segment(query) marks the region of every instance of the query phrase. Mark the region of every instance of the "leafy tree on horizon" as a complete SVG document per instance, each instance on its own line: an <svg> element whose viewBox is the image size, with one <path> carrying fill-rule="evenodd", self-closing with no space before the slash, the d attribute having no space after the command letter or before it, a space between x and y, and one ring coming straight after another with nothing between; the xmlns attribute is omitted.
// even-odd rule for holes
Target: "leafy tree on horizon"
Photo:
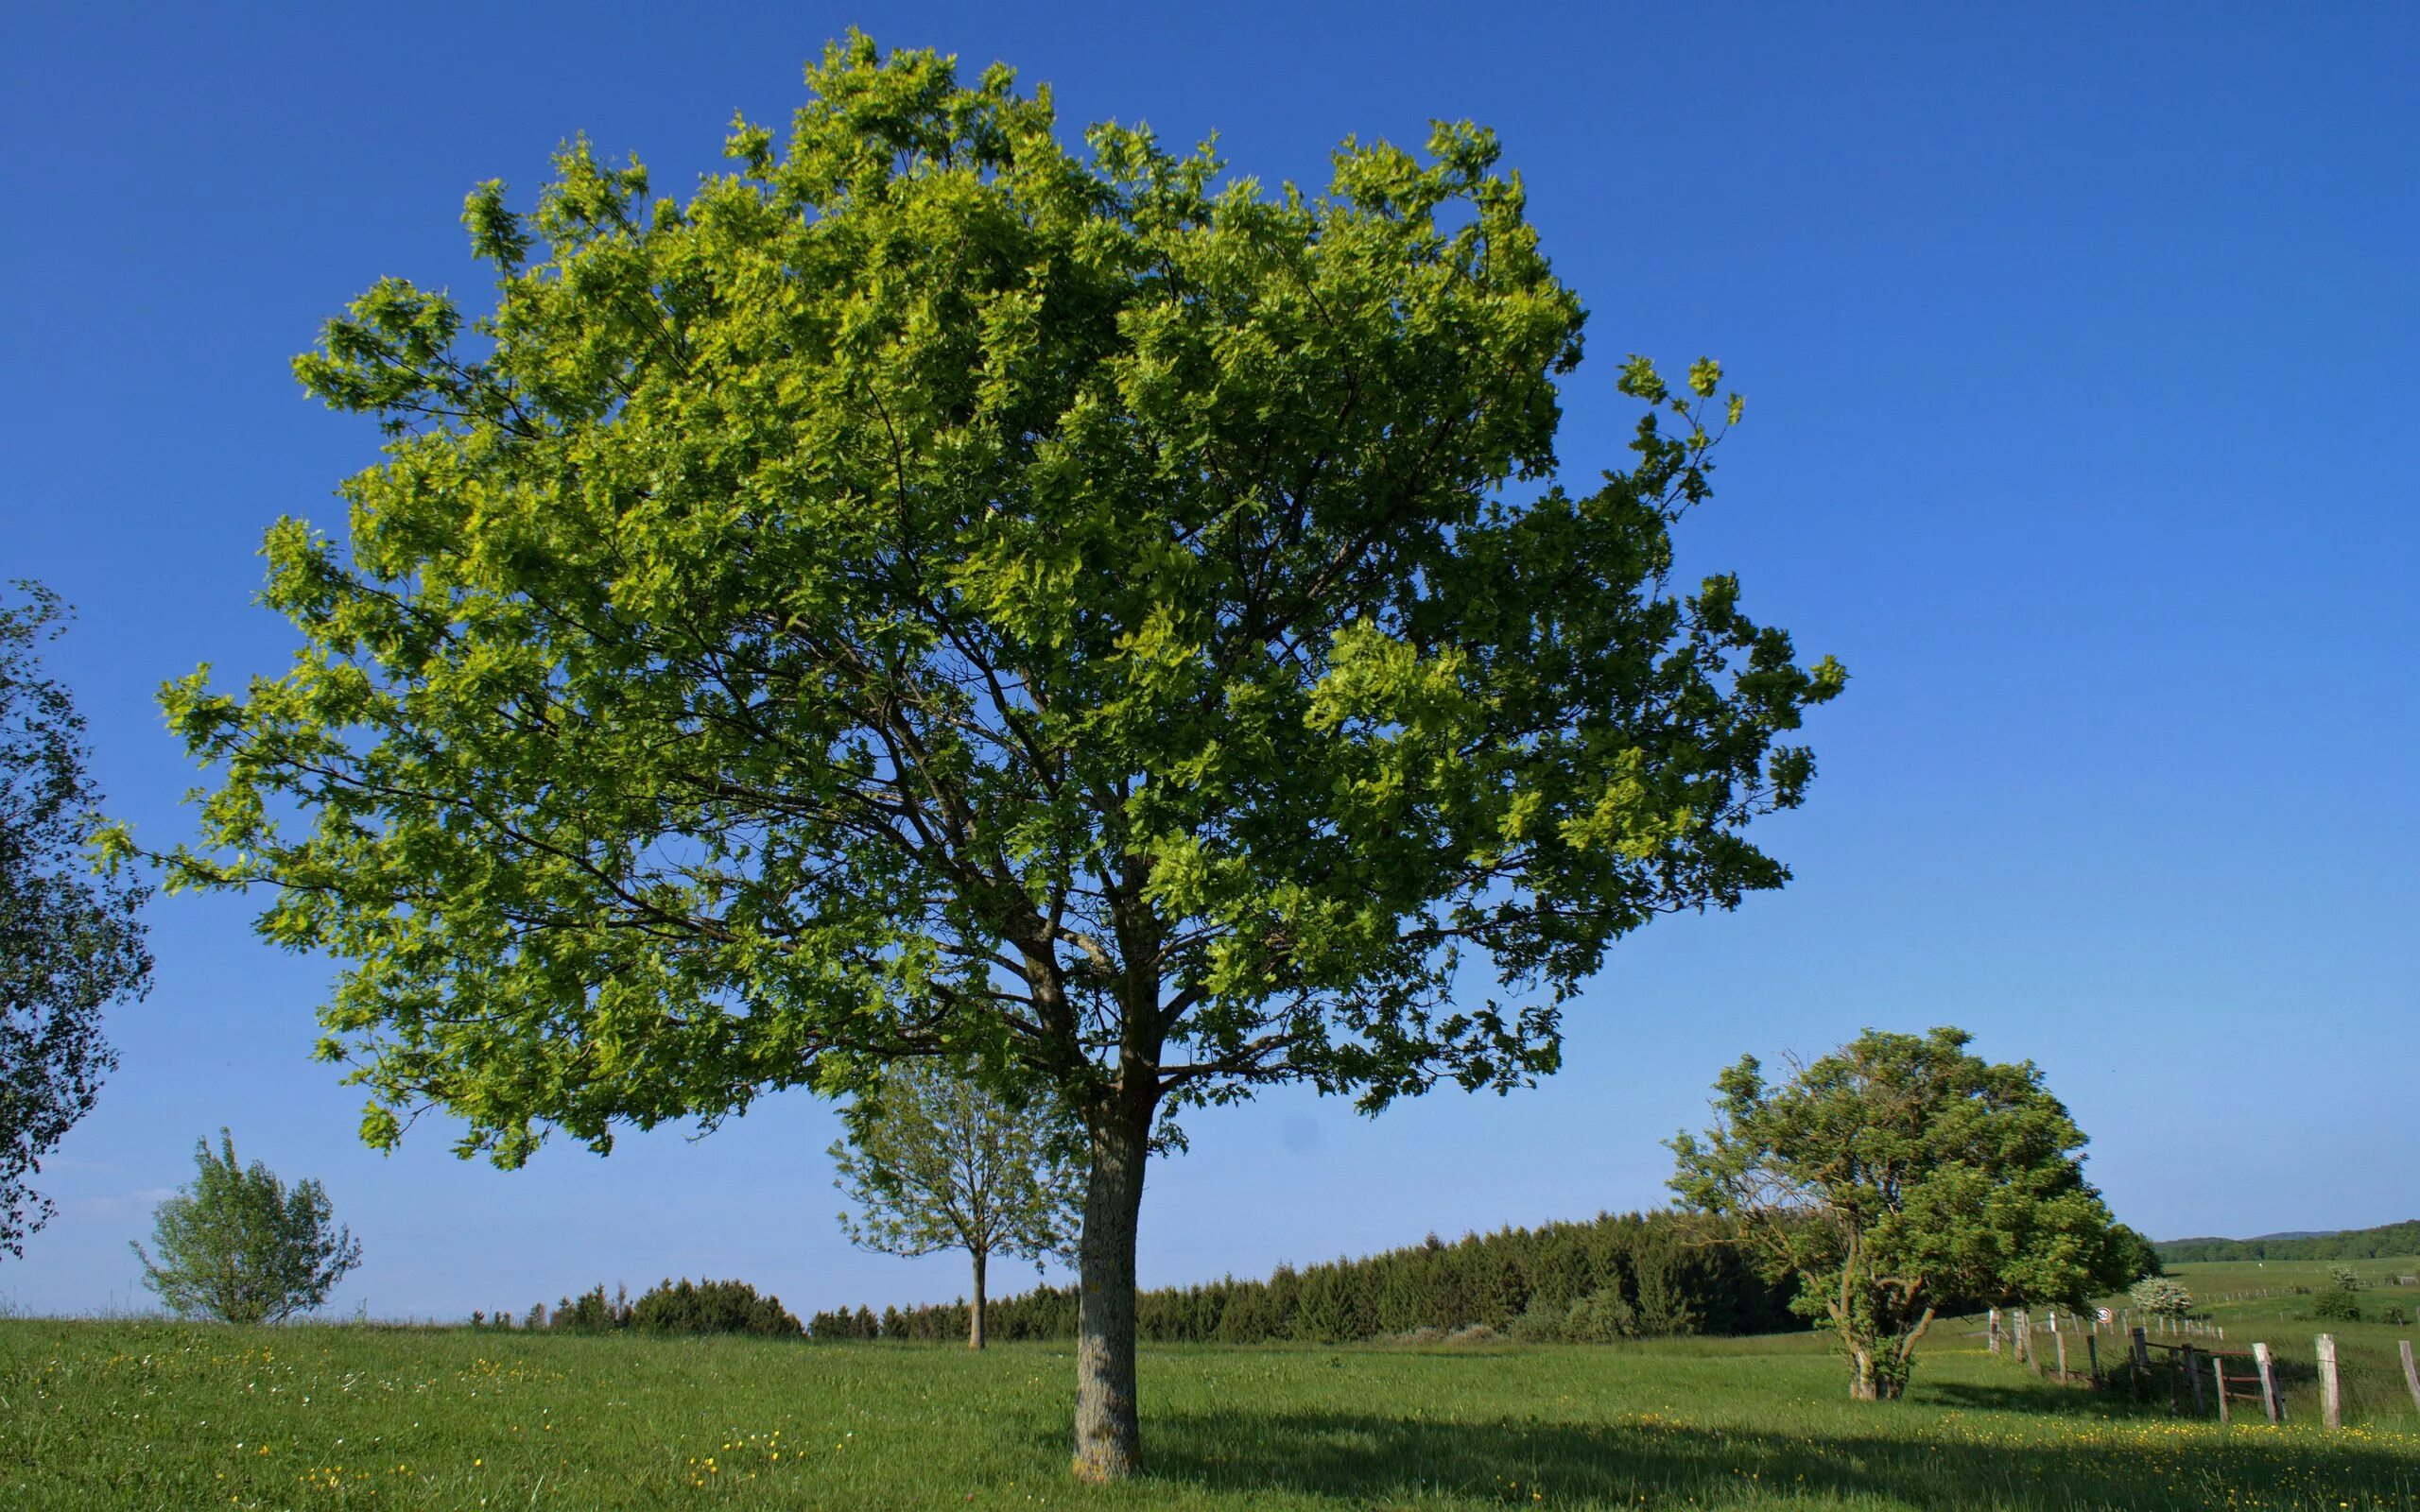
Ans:
<svg viewBox="0 0 2420 1512"><path fill-rule="evenodd" d="M1740 1241L1801 1280L1794 1310L1831 1328L1851 1365L1851 1397L1868 1400L1898 1398L1911 1374L1914 1352L1942 1304L1967 1301L2060 1302L2081 1309L2124 1262L2109 1211L2084 1178L2079 1152L2086 1141L2031 1064L1990 1064L1967 1052L1968 1033L1942 1026L1922 1037L1872 1030L1772 1086L1750 1055L1717 1078L1716 1123L1702 1135L1679 1134L1667 1143L1677 1158L1671 1188L1687 1209L1737 1221Z"/></svg>
<svg viewBox="0 0 2420 1512"><path fill-rule="evenodd" d="M196 1143L197 1179L155 1209L154 1259L138 1242L130 1245L142 1265L144 1284L178 1315L200 1314L232 1324L275 1323L320 1305L337 1283L359 1263L360 1246L343 1225L331 1228L332 1208L320 1182L307 1178L289 1188L260 1160L244 1167L237 1159L229 1130L222 1128L220 1151L214 1155L206 1139Z"/></svg>
<svg viewBox="0 0 2420 1512"><path fill-rule="evenodd" d="M139 999L148 991L152 963L139 914L148 890L127 875L95 876L84 850L99 827L102 796L90 775L84 721L65 687L44 674L38 647L62 632L70 612L56 593L37 582L18 581L25 602L0 605L0 1250L22 1259L26 1238L44 1226L55 1208L28 1183L68 1131L95 1105L102 1080L117 1062L100 1023L104 1006Z"/></svg>
<svg viewBox="0 0 2420 1512"><path fill-rule="evenodd" d="M1745 836L1755 816L1801 802L1813 759L1788 737L1845 679L1746 615L1733 578L1673 588L1671 527L1707 494L1708 452L1739 407L1706 361L1677 390L1634 358L1619 386L1643 404L1633 469L1576 493L1556 485L1557 383L1580 359L1581 303L1551 273L1490 132L1441 123L1421 153L1348 141L1324 193L1268 189L1131 127L1094 127L1080 155L1059 139L1049 95L853 34L814 67L786 147L744 120L728 138L733 171L677 199L575 143L527 215L490 182L465 207L473 249L497 270L493 312L469 320L449 296L390 278L359 298L297 367L311 394L386 425L386 458L347 481L344 544L289 518L268 532L267 597L304 636L292 669L229 694L197 672L164 698L192 753L224 772L178 884L272 889L263 935L341 961L320 1049L372 1092L363 1135L385 1147L425 1108L460 1118L459 1151L518 1165L552 1127L608 1150L616 1125L721 1120L793 1085L844 1096L895 1059L938 1056L1059 1095L1086 1127L1075 1471L1103 1481L1138 1469L1133 1258L1148 1155L1181 1111L1298 1080L1375 1109L1440 1083L1509 1091L1557 1066L1562 1005L1618 937L1672 910L1727 908L1789 874Z"/></svg>
<svg viewBox="0 0 2420 1512"><path fill-rule="evenodd" d="M983 1349L989 1261L996 1254L1041 1263L1047 1258L1074 1260L1084 1179L1078 1125L1056 1105L1038 1099L1019 1108L977 1078L934 1060L916 1060L885 1069L842 1113L847 1136L830 1146L838 1186L859 1211L838 1215L851 1243L880 1252L912 1258L952 1249L966 1251L973 1268L967 1347Z"/></svg>

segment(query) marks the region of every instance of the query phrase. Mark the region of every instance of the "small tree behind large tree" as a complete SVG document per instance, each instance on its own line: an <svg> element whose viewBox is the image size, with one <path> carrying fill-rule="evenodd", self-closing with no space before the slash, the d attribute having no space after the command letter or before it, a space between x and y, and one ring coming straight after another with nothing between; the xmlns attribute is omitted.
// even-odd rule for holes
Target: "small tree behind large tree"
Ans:
<svg viewBox="0 0 2420 1512"><path fill-rule="evenodd" d="M156 1261L137 1243L130 1246L142 1263L144 1283L179 1315L202 1315L233 1323L274 1323L320 1305L342 1278L359 1263L360 1246L344 1226L331 1226L332 1208L319 1181L305 1178L290 1189L262 1162L239 1163L228 1130L221 1128L221 1147L215 1155L206 1140L197 1142L197 1179L155 1209Z"/></svg>
<svg viewBox="0 0 2420 1512"><path fill-rule="evenodd" d="M1071 1259L1080 1229L1083 1180L1080 1125L1053 1102L1037 1097L1022 1107L942 1063L927 1061L894 1066L856 1097L844 1114L848 1136L831 1146L839 1186L859 1211L840 1213L841 1226L855 1244L889 1254L919 1256L953 1249L966 1251L973 1266L968 1347L984 1349L988 1263L995 1255L1041 1263L1051 1258Z"/></svg>
<svg viewBox="0 0 2420 1512"><path fill-rule="evenodd" d="M85 844L95 833L101 796L89 775L84 722L66 689L44 674L37 647L62 627L68 612L56 594L37 583L20 582L26 602L0 605L0 1250L22 1257L24 1240L49 1218L53 1206L27 1184L45 1156L94 1105L103 1077L116 1063L99 1020L104 1006L146 993L152 965L138 913L147 890L125 874L98 878L84 858Z"/></svg>
<svg viewBox="0 0 2420 1512"><path fill-rule="evenodd" d="M1922 1037L1872 1031L1772 1086L1749 1056L1719 1077L1715 1125L1703 1135L1680 1134L1668 1143L1678 1160L1671 1186L1687 1208L1739 1220L1741 1240L1802 1283L1794 1308L1831 1326L1852 1365L1851 1396L1862 1400L1896 1398L1906 1386L1916 1348L1943 1303L2023 1300L2083 1305L2122 1264L2110 1213L2083 1176L2079 1152L2086 1141L2031 1064L1989 1064L1965 1051L1971 1036L1945 1026Z"/></svg>

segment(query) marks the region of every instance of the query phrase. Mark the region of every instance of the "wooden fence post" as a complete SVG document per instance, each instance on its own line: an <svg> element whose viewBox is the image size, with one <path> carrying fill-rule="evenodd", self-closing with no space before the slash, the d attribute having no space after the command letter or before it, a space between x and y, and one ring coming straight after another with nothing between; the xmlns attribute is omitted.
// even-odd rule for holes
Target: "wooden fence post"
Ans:
<svg viewBox="0 0 2420 1512"><path fill-rule="evenodd" d="M2098 1364L2097 1340L2094 1336L2088 1334L2085 1341L2087 1349L2088 1366L2091 1383L2097 1390L2102 1383L2101 1378Z"/></svg>
<svg viewBox="0 0 2420 1512"><path fill-rule="evenodd" d="M2030 1314L2027 1309L2020 1308L2015 1311L2013 1323L2014 1359L2020 1364L2026 1363L2030 1356Z"/></svg>
<svg viewBox="0 0 2420 1512"><path fill-rule="evenodd" d="M1989 1309L1987 1323L1988 1352L1996 1355L2000 1352L2001 1343L2000 1310L1996 1306Z"/></svg>
<svg viewBox="0 0 2420 1512"><path fill-rule="evenodd" d="M2201 1352L2194 1347L2187 1345L2183 1351L2183 1367L2191 1384L2194 1413L2198 1417L2205 1410L2204 1383L2199 1373L2197 1355Z"/></svg>
<svg viewBox="0 0 2420 1512"><path fill-rule="evenodd" d="M2214 1354L2211 1358L2216 1383L2218 1415L2221 1426L2227 1424L2231 1418L2223 1356Z"/></svg>
<svg viewBox="0 0 2420 1512"><path fill-rule="evenodd" d="M2143 1394L2145 1379L2149 1370L2149 1352L2143 1326L2137 1325L2130 1328L2130 1377L2135 1400L2139 1402Z"/></svg>
<svg viewBox="0 0 2420 1512"><path fill-rule="evenodd" d="M2400 1359L2407 1383L2416 1407L2420 1407L2420 1366L2415 1366L2413 1347L2410 1340L2399 1341Z"/></svg>
<svg viewBox="0 0 2420 1512"><path fill-rule="evenodd" d="M2058 1378L2062 1385L2069 1382L2066 1349L2064 1332L2057 1328L2054 1315L2052 1333L2054 1344Z"/></svg>
<svg viewBox="0 0 2420 1512"><path fill-rule="evenodd" d="M2330 1333L2316 1336L2315 1347L2322 1389L2322 1411L2324 1427L2334 1432L2342 1427L2341 1385L2335 1340Z"/></svg>
<svg viewBox="0 0 2420 1512"><path fill-rule="evenodd" d="M2285 1417L2276 1383L2273 1361L2269 1348L2265 1343L2256 1342L2253 1347L2256 1369L2258 1374L2264 1409L2268 1421L2273 1425L2280 1424Z"/></svg>

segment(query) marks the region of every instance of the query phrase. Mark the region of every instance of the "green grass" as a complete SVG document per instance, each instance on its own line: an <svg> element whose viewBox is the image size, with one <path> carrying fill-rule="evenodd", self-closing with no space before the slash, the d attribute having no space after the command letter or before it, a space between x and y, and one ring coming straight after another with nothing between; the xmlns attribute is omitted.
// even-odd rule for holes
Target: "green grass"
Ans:
<svg viewBox="0 0 2420 1512"><path fill-rule="evenodd" d="M2175 1422L2115 1398L2042 1383L1952 1335L1925 1354L1910 1400L1875 1408L1844 1400L1841 1368L1814 1338L1675 1341L1600 1349L1147 1349L1142 1365L1149 1478L1108 1492L1079 1491L1065 1472L1073 1364L1066 1347L1011 1346L977 1357L949 1348L579 1337L350 1326L247 1330L154 1322L0 1320L0 1507L495 1508L1022 1506L1262 1508L1556 1506L1740 1506L2100 1508L2409 1507L2420 1503L2420 1415L2384 1416L2331 1436L2304 1419L2282 1430Z"/></svg>
<svg viewBox="0 0 2420 1512"><path fill-rule="evenodd" d="M2320 1410L2313 1339L2323 1332L2336 1338L2347 1421L2390 1423L2413 1421L2414 1408L2401 1370L2397 1340L2420 1341L2420 1324L2390 1325L2377 1320L2388 1307L2399 1307L2407 1318L2420 1317L2420 1288L2393 1285L2399 1275L2420 1274L2420 1260L2407 1258L2343 1262L2215 1262L2172 1265L2168 1269L2195 1295L2196 1312L2225 1327L2224 1349L2247 1351L2255 1341L2268 1343L2281 1364L2289 1418L2314 1419ZM2359 1297L2365 1318L2359 1322L2319 1320L2311 1314L2316 1293L2333 1287L2332 1272L2340 1265L2350 1266L2363 1281ZM2297 1285L2308 1288L2310 1295L2293 1294Z"/></svg>

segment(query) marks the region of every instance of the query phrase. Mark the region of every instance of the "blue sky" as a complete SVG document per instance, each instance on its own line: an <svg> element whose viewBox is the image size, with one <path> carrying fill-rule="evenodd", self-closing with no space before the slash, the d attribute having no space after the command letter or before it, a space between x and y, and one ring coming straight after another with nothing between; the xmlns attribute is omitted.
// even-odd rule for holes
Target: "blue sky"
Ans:
<svg viewBox="0 0 2420 1512"><path fill-rule="evenodd" d="M1742 1053L1819 1052L1868 1026L1966 1025L1995 1058L2034 1058L2093 1138L2091 1169L2121 1216L2157 1236L2367 1225L2420 1212L2418 694L2420 324L2420 12L2404 6L1854 7L642 7L18 8L0 44L0 181L15 213L0 243L0 576L46 579L82 614L51 661L87 711L112 804L155 845L184 835L190 770L158 718L156 685L208 660L230 680L284 662L283 622L253 605L261 530L283 511L340 524L332 485L372 456L375 435L304 401L286 370L322 318L381 274L479 289L455 218L465 189L491 176L534 190L553 145L575 131L648 161L664 190L712 168L734 109L778 126L800 100L799 63L849 25L1051 82L1066 126L1115 116L1186 140L1214 130L1237 172L1317 181L1343 135L1418 141L1431 116L1497 127L1558 269L1590 306L1590 361L1569 385L1563 460L1575 477L1621 461L1620 355L1720 356L1750 402L1709 505L1685 526L1684 570L1737 570L1751 610L1848 663L1855 681L1810 728L1822 769L1807 807L1764 832L1798 880L1731 915L1665 920L1620 947L1571 1013L1565 1071L1514 1098L1439 1093L1370 1121L1303 1093L1196 1118L1192 1153L1154 1171L1142 1230L1143 1280L1167 1283L1660 1200L1668 1134L1700 1118L1714 1072ZM706 1140L634 1136L605 1160L559 1141L519 1174L455 1160L435 1130L381 1158L354 1140L358 1098L306 1057L328 967L259 945L240 902L172 898L153 908L157 989L112 1023L124 1065L44 1175L61 1215L0 1272L0 1298L45 1312L142 1305L128 1242L219 1125L285 1175L320 1177L368 1256L335 1305L441 1317L677 1274L740 1275L806 1309L955 1296L959 1267L854 1253L833 1223L829 1108L791 1094Z"/></svg>

